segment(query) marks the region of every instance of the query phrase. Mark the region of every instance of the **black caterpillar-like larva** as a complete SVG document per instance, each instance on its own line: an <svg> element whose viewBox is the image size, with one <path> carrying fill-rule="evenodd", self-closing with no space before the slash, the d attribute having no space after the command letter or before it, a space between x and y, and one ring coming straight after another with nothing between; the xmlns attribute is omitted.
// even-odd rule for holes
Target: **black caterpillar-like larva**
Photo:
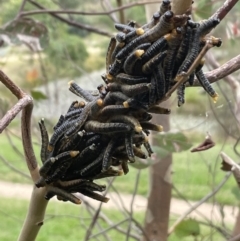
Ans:
<svg viewBox="0 0 240 241"><path fill-rule="evenodd" d="M119 31L110 41L106 56L106 73L101 76L104 83L97 86L99 94L93 96L91 92L83 89L73 81L69 82L69 91L85 100L72 102L66 114L61 115L53 130L50 140L43 119L39 123L42 140L41 155L42 166L40 170L41 177L36 183L37 187L46 187L46 197L47 201L55 195L60 200L81 204L80 200L72 194L77 192L102 202L107 202L109 199L95 192L104 191L106 187L93 182L97 179L121 175L129 172L128 163L135 162L135 157L145 159L153 153L147 137L151 131L161 132L163 129L161 125L150 122L152 118L151 113L160 114L170 114L170 110L160 107L159 104L165 99L166 95L182 74L186 74L201 50L207 38L206 35L219 23L219 19L212 18L200 23L192 22L187 14L175 15L171 10L170 1L164 0L159 9L153 16L150 22L139 28L135 28L135 23L123 24L115 24L115 28ZM202 62L187 78L191 86L193 82L195 75L206 92L216 101L218 96L201 70ZM184 91L186 82L178 87L178 106L182 105L184 101ZM208 40L215 46L221 46L221 40L210 36Z"/></svg>

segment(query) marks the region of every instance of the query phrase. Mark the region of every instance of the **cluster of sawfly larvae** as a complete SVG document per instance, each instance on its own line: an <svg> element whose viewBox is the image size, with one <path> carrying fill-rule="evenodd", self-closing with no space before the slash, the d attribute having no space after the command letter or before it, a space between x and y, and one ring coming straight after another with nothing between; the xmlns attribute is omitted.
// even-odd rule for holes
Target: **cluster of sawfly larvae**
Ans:
<svg viewBox="0 0 240 241"><path fill-rule="evenodd" d="M187 14L176 15L171 11L170 1L164 0L150 22L137 29L134 22L127 24L114 24L119 32L110 41L106 58L106 73L101 77L105 82L97 87L98 91L95 95L91 92L83 89L73 81L69 82L69 90L84 100L73 102L65 115L61 115L50 140L43 119L39 123L42 138L41 159L43 164L40 170L41 177L36 183L36 187L46 187L46 200L56 195L59 200L70 201L77 204L82 201L72 193L79 193L106 203L109 199L100 194L107 187L94 183L97 179L122 175L128 173L128 163L135 163L135 157L145 159L153 153L152 149L148 141L150 131L162 132L162 126L151 122L152 114L169 114L171 110L160 107L159 103L165 99L166 94L176 83L181 75L187 73L192 64L199 54L206 42L210 40L213 46L221 46L221 39L205 36L219 23L219 19L213 18L197 23L192 21ZM195 77L215 102L218 96L203 73L202 69L203 63L201 62L189 75L188 79L177 88L178 102L179 107L184 103L184 90L186 84L192 85Z"/></svg>

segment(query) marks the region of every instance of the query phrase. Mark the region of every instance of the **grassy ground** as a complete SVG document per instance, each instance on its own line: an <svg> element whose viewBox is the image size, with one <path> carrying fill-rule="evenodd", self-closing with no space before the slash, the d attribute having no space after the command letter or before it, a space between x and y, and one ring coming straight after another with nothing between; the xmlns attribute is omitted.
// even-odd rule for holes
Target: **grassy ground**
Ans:
<svg viewBox="0 0 240 241"><path fill-rule="evenodd" d="M46 219L43 227L42 228L36 241L53 241L51 240L65 241L66 239L70 241L83 240L86 230L92 220L84 206L77 206L69 203L55 202L50 202L47 210ZM12 200L1 198L0 203L0 240L7 241L16 240L19 233L27 210L28 202L21 200ZM117 223L125 219L123 213L114 210L103 210L104 214L115 223ZM112 229L113 230L106 232L113 241L121 241L127 239L124 235ZM201 225L200 228L200 232L203 237L207 237L213 230ZM139 223L143 223L144 213L140 213L136 212L133 217L138 220ZM176 241L180 238L173 234L169 237L169 241ZM220 236L214 232L214 236L212 240L225 240ZM103 229L108 228L108 225L103 221L99 222ZM194 241L193 237L181 238L181 240L186 241ZM127 230L128 222L118 225L126 230ZM94 228L93 235L99 232L98 228ZM99 240L105 240L102 235L98 235ZM135 239L129 239L129 241L133 241ZM171 221L175 221L173 217ZM204 238L200 240L208 240Z"/></svg>

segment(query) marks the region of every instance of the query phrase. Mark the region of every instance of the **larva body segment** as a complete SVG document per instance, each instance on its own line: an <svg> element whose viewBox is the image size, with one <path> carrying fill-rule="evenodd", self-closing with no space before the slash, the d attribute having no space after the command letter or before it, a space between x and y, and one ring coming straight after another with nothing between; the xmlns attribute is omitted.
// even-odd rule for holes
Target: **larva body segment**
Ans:
<svg viewBox="0 0 240 241"><path fill-rule="evenodd" d="M122 50L125 45L125 43L118 43L112 53L111 60L111 61L113 64L115 60L117 55L118 55L121 50L122 52ZM108 67L110 67L109 65ZM108 70L107 71L108 73Z"/></svg>
<svg viewBox="0 0 240 241"><path fill-rule="evenodd" d="M109 44L107 51L106 58L106 72L108 72L109 66L113 63L112 60L112 56L113 52L116 47L116 45L117 43L115 38L113 37L112 37Z"/></svg>
<svg viewBox="0 0 240 241"><path fill-rule="evenodd" d="M183 37L183 41L182 41L177 54L176 59L175 65L173 71L173 76L176 76L180 67L187 55L189 50L189 46L193 39L194 31L191 27L187 26L186 26Z"/></svg>
<svg viewBox="0 0 240 241"><path fill-rule="evenodd" d="M135 38L144 34L145 31L143 30L145 29L139 28L136 29L130 32L125 35L125 40L124 38L125 43L128 43Z"/></svg>
<svg viewBox="0 0 240 241"><path fill-rule="evenodd" d="M185 103L185 84L181 84L178 88L177 91L178 103L178 107L179 107Z"/></svg>
<svg viewBox="0 0 240 241"><path fill-rule="evenodd" d="M151 80L151 87L149 95L149 106L157 104L164 96L165 94L165 88L166 90L165 84L166 84L165 82L163 70L161 66L157 66L159 67L153 72Z"/></svg>
<svg viewBox="0 0 240 241"><path fill-rule="evenodd" d="M147 43L140 45L137 50L134 51L130 54L129 55L126 59L124 63L124 66L123 66L125 73L130 75L134 73L134 68L136 64L136 63L140 58L141 60L142 55L144 54L144 50L148 48L151 44L150 43Z"/></svg>
<svg viewBox="0 0 240 241"><path fill-rule="evenodd" d="M84 124L84 129L87 131L92 131L98 133L111 133L126 132L131 131L131 127L128 125L124 123L101 123L97 121L87 121L85 125Z"/></svg>
<svg viewBox="0 0 240 241"><path fill-rule="evenodd" d="M68 128L70 128L74 125L76 125L76 120L72 120L70 121L64 122L61 126L56 129L55 130L49 142L48 149L48 151L52 151L54 146L55 146L56 143L63 134L66 134L64 133L70 129Z"/></svg>
<svg viewBox="0 0 240 241"><path fill-rule="evenodd" d="M150 158L152 153L153 154L154 153L149 142L147 141L143 143L143 144L145 148L148 153L148 154Z"/></svg>
<svg viewBox="0 0 240 241"><path fill-rule="evenodd" d="M135 156L140 158L143 159L147 159L147 157L144 151L143 151L139 148L135 146L133 146L133 151Z"/></svg>
<svg viewBox="0 0 240 241"><path fill-rule="evenodd" d="M181 32L181 28L177 28L171 35L172 35L172 37L170 41L168 41L169 49L168 48L168 53L164 62L164 66L165 84L165 94L169 89L170 85L172 81L172 79L176 76L173 76L173 71L175 67L176 57L179 47L181 43L181 36L182 38Z"/></svg>
<svg viewBox="0 0 240 241"><path fill-rule="evenodd" d="M80 193L84 194L84 195L96 200L106 203L109 201L109 198L108 198L97 193L93 192L92 191L87 189L84 189L80 191Z"/></svg>
<svg viewBox="0 0 240 241"><path fill-rule="evenodd" d="M128 25L117 23L116 22L115 27L117 30L122 32L126 34L127 33L134 31L136 29L133 27Z"/></svg>
<svg viewBox="0 0 240 241"><path fill-rule="evenodd" d="M141 122L142 129L150 130L154 131L161 132L163 131L163 127L160 125L155 124L150 122Z"/></svg>
<svg viewBox="0 0 240 241"><path fill-rule="evenodd" d="M126 153L130 162L133 163L135 162L133 148L133 144L132 133L129 133L125 134L125 145Z"/></svg>
<svg viewBox="0 0 240 241"><path fill-rule="evenodd" d="M142 72L145 74L151 74L154 69L157 68L160 63L163 62L163 61L167 54L167 51L163 51L165 52L160 53L154 57L152 58L142 66Z"/></svg>
<svg viewBox="0 0 240 241"><path fill-rule="evenodd" d="M123 105L109 105L105 107L99 112L99 118L108 118L113 115L118 114L126 114L128 112L128 108L127 110Z"/></svg>
<svg viewBox="0 0 240 241"><path fill-rule="evenodd" d="M204 74L201 68L196 74L196 76L199 82L205 90L212 98L214 102L216 102L218 98L218 95L211 85L210 83Z"/></svg>
<svg viewBox="0 0 240 241"><path fill-rule="evenodd" d="M116 76L116 82L119 83L123 84L132 85L142 83L149 83L149 81L148 77L142 76L128 75L124 73L121 73Z"/></svg>
<svg viewBox="0 0 240 241"><path fill-rule="evenodd" d="M127 44L125 48L124 48L116 55L116 59L115 62L117 61L121 62L127 57L128 53L133 51L139 44L141 44L149 42L153 42L160 38L162 36L166 34L171 31L174 27L172 23L173 14L171 11L167 11L160 19L159 23L151 29L142 35L136 38L128 44Z"/></svg>
<svg viewBox="0 0 240 241"><path fill-rule="evenodd" d="M42 163L44 164L44 163L47 159L49 152L48 154L48 150L49 138L48 133L44 123L44 120L43 117L39 123L39 125L41 136L41 148L40 155Z"/></svg>
<svg viewBox="0 0 240 241"><path fill-rule="evenodd" d="M121 85L121 89L123 93L127 95L129 97L131 97L145 92L149 91L150 87L151 89L151 84L149 83L139 83L141 84L129 85Z"/></svg>
<svg viewBox="0 0 240 241"><path fill-rule="evenodd" d="M116 40L120 43L124 43L125 41L126 34L122 32L120 32L116 34Z"/></svg>
<svg viewBox="0 0 240 241"><path fill-rule="evenodd" d="M191 65L193 63L197 56L199 52L201 37L202 37L208 33L215 27L217 26L217 25L220 21L219 19L211 18L200 24L200 25L197 29L193 38L193 40L189 48L189 52L187 56L181 66L178 72L178 76L179 75L183 72L187 72Z"/></svg>
<svg viewBox="0 0 240 241"><path fill-rule="evenodd" d="M96 144L100 143L102 136L98 134L95 134L95 135L86 141L86 146L89 146L93 144L98 145Z"/></svg>
<svg viewBox="0 0 240 241"><path fill-rule="evenodd" d="M148 23L143 25L142 28L145 30L151 29L153 27L158 23L161 16L160 12L155 12L152 17L151 21Z"/></svg>
<svg viewBox="0 0 240 241"><path fill-rule="evenodd" d="M158 105L152 105L148 110L148 112L158 114L170 114L171 112L171 110L167 108L164 108Z"/></svg>
<svg viewBox="0 0 240 241"><path fill-rule="evenodd" d="M116 138L112 138L109 142L107 146L103 157L102 164L102 172L103 172L109 169L109 168L111 164L111 156L113 152L113 150L115 146L117 141Z"/></svg>
<svg viewBox="0 0 240 241"><path fill-rule="evenodd" d="M138 120L135 118L131 116L121 115L116 115L112 117L107 121L112 122L117 122L122 121L120 122L127 123L129 127L130 126L138 133L142 131L142 128Z"/></svg>
<svg viewBox="0 0 240 241"><path fill-rule="evenodd" d="M122 169L124 173L125 176L129 171L129 169L127 161L122 161L121 164Z"/></svg>
<svg viewBox="0 0 240 241"><path fill-rule="evenodd" d="M166 12L171 9L171 4L170 6L171 2L168 0L163 0L160 6L160 10L159 11L162 16L165 12Z"/></svg>
<svg viewBox="0 0 240 241"><path fill-rule="evenodd" d="M147 61L151 60L151 58L160 53L165 47L167 43L167 36L164 36L160 38L151 45L145 52L142 56L142 63L146 63Z"/></svg>
<svg viewBox="0 0 240 241"><path fill-rule="evenodd" d="M53 128L54 131L61 126L64 121L64 119L65 119L63 115L60 115L60 117L57 123Z"/></svg>
<svg viewBox="0 0 240 241"><path fill-rule="evenodd" d="M194 82L194 78L195 76L194 72L192 73L191 73L187 81L188 81L189 85L192 86Z"/></svg>
<svg viewBox="0 0 240 241"><path fill-rule="evenodd" d="M143 39L147 39L144 41L153 42L155 41L164 35L170 32L174 28L173 21L172 21L174 15L172 11L166 11L162 16L157 24L143 35Z"/></svg>
<svg viewBox="0 0 240 241"><path fill-rule="evenodd" d="M89 102L90 101L92 101L96 98L92 96L88 91L83 89L73 81L70 81L69 84L69 90L73 93L84 99Z"/></svg>
<svg viewBox="0 0 240 241"><path fill-rule="evenodd" d="M89 175L89 173L93 172L91 171L98 169L99 167L101 171L102 167L102 161L105 151L106 148L104 148L104 149L95 160L90 163L81 170L81 176L85 177Z"/></svg>
<svg viewBox="0 0 240 241"><path fill-rule="evenodd" d="M81 108L77 108L73 110L68 112L65 116L64 118L66 122L66 120L71 120L76 117L80 115L82 111L82 109Z"/></svg>
<svg viewBox="0 0 240 241"><path fill-rule="evenodd" d="M88 117L91 110L92 106L96 105L98 100L96 98L95 100L88 103L83 109L81 115L77 118L75 122L68 130L65 134L66 139L67 138L71 136L75 133L79 131L84 124Z"/></svg>
<svg viewBox="0 0 240 241"><path fill-rule="evenodd" d="M112 104L121 103L127 100L128 98L128 96L127 96L121 92L119 91L115 91L117 92L109 92L104 99L103 106L112 105Z"/></svg>
<svg viewBox="0 0 240 241"><path fill-rule="evenodd" d="M115 60L113 64L110 66L109 73L111 76L116 76L121 70L123 66L123 62L116 60Z"/></svg>

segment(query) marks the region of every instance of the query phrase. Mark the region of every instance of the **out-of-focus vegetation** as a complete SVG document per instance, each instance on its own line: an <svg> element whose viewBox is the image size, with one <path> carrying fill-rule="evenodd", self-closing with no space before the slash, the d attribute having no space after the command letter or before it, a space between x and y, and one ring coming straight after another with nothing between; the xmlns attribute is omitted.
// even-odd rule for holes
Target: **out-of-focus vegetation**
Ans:
<svg viewBox="0 0 240 241"><path fill-rule="evenodd" d="M52 201L49 203L44 223L43 230L39 234L36 241L50 241L54 240L65 241L67 236L69 240L83 240L86 233L86 229L90 224L92 220L92 217L84 206L77 207L71 204ZM0 240L9 241L16 240L28 207L28 202L24 200L20 200L16 201L5 198L1 198L0 203L1 208L0 215L0 220L4 220L4 222L0 222L0 226L1 230L0 235ZM120 212L116 210L102 209L112 222L117 223L121 220L125 219L124 215ZM204 225L200 225L201 235L202 237L212 235L213 240L223 240L222 236L215 232L211 234L211 229ZM123 241L126 236L113 229L107 232L107 234L112 240L119 241ZM144 221L144 212L134 212L134 219L141 223ZM179 237L174 233L169 237L169 241L179 241ZM97 222L106 230L109 226L101 219ZM119 225L120 228L127 230L128 226L128 222L125 222ZM188 241L192 241L193 237L189 236L180 240ZM96 224L96 226L93 230L92 234L98 233L99 231ZM170 224L176 220L174 216L170 218ZM102 235L98 235L100 241L103 237ZM129 238L129 241L132 241L136 239ZM9 227L11 227L11 232L9 232Z"/></svg>

